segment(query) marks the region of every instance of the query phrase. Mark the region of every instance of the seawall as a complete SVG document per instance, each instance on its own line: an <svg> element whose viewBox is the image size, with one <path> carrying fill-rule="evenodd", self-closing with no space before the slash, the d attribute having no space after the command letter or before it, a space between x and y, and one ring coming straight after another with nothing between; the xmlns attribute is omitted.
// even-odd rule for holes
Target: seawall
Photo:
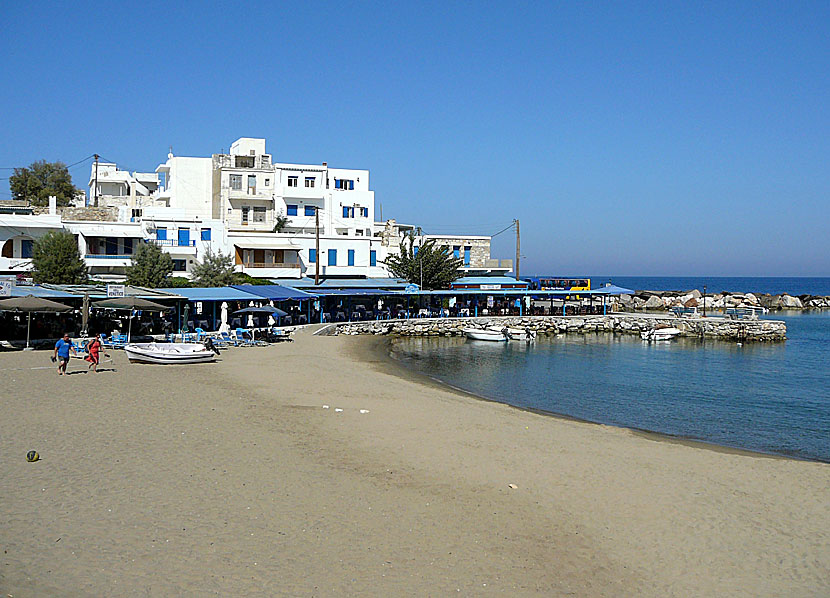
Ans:
<svg viewBox="0 0 830 598"><path fill-rule="evenodd" d="M734 320L718 317L680 317L628 313L622 314L574 316L473 317L465 318L433 318L337 323L326 328L326 334L361 335L359 334L414 336L460 336L465 328L510 327L531 329L540 334L580 334L598 332L609 332L619 334L636 334L657 327L673 326L681 330L681 336L742 341L775 342L786 340L786 325L784 321L766 320Z"/></svg>

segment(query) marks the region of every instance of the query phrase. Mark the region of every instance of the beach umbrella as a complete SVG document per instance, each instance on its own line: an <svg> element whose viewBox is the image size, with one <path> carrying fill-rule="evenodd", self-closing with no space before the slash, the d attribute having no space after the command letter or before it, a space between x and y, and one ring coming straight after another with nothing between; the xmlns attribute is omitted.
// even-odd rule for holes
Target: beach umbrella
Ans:
<svg viewBox="0 0 830 598"><path fill-rule="evenodd" d="M221 332L228 332L229 329L228 324L228 302L222 302L221 307L221 320L219 330Z"/></svg>
<svg viewBox="0 0 830 598"><path fill-rule="evenodd" d="M83 299L82 312L82 334L86 336L88 329L88 324L90 312L89 293L84 293Z"/></svg>
<svg viewBox="0 0 830 598"><path fill-rule="evenodd" d="M272 306L263 306L261 307L249 307L235 311L232 315L258 314L263 315L267 314L271 316L278 316L280 317L288 315L287 312Z"/></svg>
<svg viewBox="0 0 830 598"><path fill-rule="evenodd" d="M167 306L134 296L125 296L98 301L92 304L93 307L120 310L129 310L130 312L127 341L130 341L133 313L135 310L148 311L166 311L172 309L172 307Z"/></svg>
<svg viewBox="0 0 830 598"><path fill-rule="evenodd" d="M73 309L72 307L29 294L24 297L19 297L0 300L0 310L4 311L27 312L27 330L26 349L29 350L30 336L31 313L40 313L49 312L53 313L69 311Z"/></svg>

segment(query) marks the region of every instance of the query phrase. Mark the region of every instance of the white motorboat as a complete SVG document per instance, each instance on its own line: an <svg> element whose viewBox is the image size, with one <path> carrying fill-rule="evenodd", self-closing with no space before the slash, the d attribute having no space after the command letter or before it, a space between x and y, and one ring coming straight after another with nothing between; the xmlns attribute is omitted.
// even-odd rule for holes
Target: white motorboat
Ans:
<svg viewBox="0 0 830 598"><path fill-rule="evenodd" d="M674 327L666 327L664 328L655 328L643 331L640 334L642 339L648 341L659 341L670 340L681 334L681 330Z"/></svg>
<svg viewBox="0 0 830 598"><path fill-rule="evenodd" d="M489 329L474 329L464 329L464 334L468 339L495 342L504 342L508 340L506 332L503 330Z"/></svg>
<svg viewBox="0 0 830 598"><path fill-rule="evenodd" d="M507 334L510 340L524 341L528 342L534 340L537 335L536 331L528 329L512 328L507 328Z"/></svg>
<svg viewBox="0 0 830 598"><path fill-rule="evenodd" d="M189 364L210 362L215 359L215 352L201 344L169 343L133 343L125 346L125 351L130 362L161 364Z"/></svg>

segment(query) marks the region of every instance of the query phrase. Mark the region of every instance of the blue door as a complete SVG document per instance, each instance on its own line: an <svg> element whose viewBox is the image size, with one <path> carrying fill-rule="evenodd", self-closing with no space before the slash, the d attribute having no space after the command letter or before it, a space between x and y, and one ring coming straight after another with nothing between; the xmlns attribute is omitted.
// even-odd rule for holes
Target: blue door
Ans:
<svg viewBox="0 0 830 598"><path fill-rule="evenodd" d="M190 230L181 228L178 231L178 246L190 246Z"/></svg>
<svg viewBox="0 0 830 598"><path fill-rule="evenodd" d="M355 264L355 250L354 250L349 249L348 252L347 256L348 260L348 265L350 266L354 266Z"/></svg>

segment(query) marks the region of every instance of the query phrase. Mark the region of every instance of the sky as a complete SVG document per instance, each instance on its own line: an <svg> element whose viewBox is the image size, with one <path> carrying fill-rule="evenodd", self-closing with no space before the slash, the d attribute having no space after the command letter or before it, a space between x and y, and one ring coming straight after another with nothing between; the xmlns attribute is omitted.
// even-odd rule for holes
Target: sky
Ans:
<svg viewBox="0 0 830 598"><path fill-rule="evenodd" d="M265 137L273 160L368 169L378 214L437 233L493 234L520 220L522 275L830 276L830 109L830 3L793 2L665 3L510 2L362 3L129 3L7 3L0 26L2 56L0 106L0 178L40 158L72 164L96 153L128 170L153 171L172 147L175 155L206 156L226 150L237 137ZM516 235L509 229L493 239L493 257L513 258ZM76 185L87 188L88 160L70 170ZM8 181L0 181L0 199L9 199Z"/></svg>

